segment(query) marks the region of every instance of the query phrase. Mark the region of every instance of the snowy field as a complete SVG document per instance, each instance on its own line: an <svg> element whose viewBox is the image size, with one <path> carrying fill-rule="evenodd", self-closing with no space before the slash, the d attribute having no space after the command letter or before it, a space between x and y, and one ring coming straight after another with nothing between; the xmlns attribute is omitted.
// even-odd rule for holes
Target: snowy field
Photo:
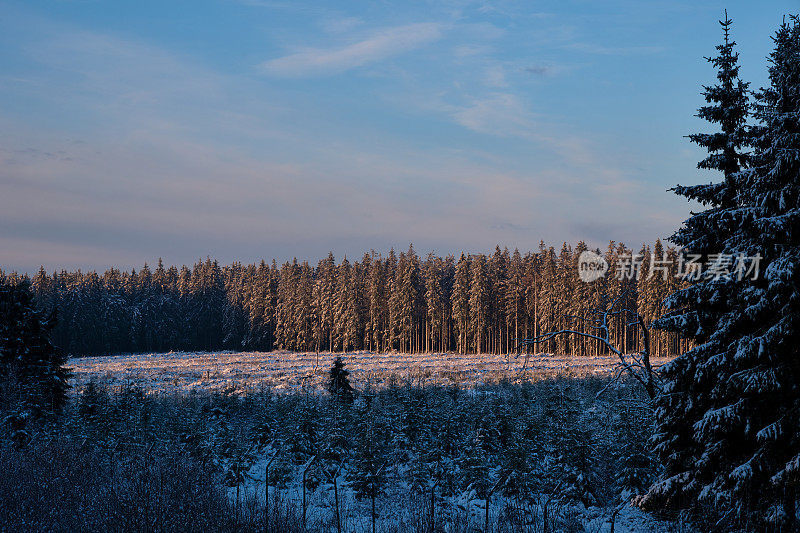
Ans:
<svg viewBox="0 0 800 533"><path fill-rule="evenodd" d="M135 383L152 392L181 393L230 391L244 394L266 388L287 392L303 388L320 391L325 387L328 371L337 354L274 352L169 353L77 358L69 360L77 390L92 378L113 389ZM615 374L619 369L616 357L571 357L550 355L512 356L483 354L462 355L450 353L417 354L352 352L343 354L354 387L362 389L369 384L379 389L393 383L419 385L456 385L466 388L505 381L518 382L559 376L580 377ZM584 507L580 504L554 505L550 513L564 521L563 531L612 532L611 518L615 515L613 532L652 532L667 533L693 531L684 524L659 520L625 504L615 514L614 507ZM408 499L412 492L403 477L389 481L377 503L378 531L391 532L409 530L421 501ZM482 531L486 501L477 497L473 489L437 499L437 514L449 524L443 531ZM251 502L265 500L265 469L270 451L258 449L248 466L238 495L235 487L228 488L230 501ZM371 532L369 501L358 500L342 474L339 488L344 531ZM323 483L308 493L308 519L314 530L334 531L331 483ZM298 509L302 501L301 478L295 466L285 487L270 487L272 506L278 502ZM495 524L507 501L498 494L492 501L489 518ZM666 363L668 358L657 358L652 362L657 366Z"/></svg>
<svg viewBox="0 0 800 533"><path fill-rule="evenodd" d="M274 351L270 352L239 352L142 354L76 358L68 360L73 373L72 384L79 388L93 378L111 387L135 383L153 392L231 392L242 393L268 388L278 391L302 388L321 389L325 387L328 370L337 354L327 353L300 353ZM609 356L573 357L553 355L509 355L437 353L425 354L377 353L362 351L341 354L351 375L351 383L357 388L365 388L368 383L377 388L392 384L477 386L505 381L516 382L562 376L578 377L613 374L618 368L618 358ZM669 358L654 358L653 363L658 366L666 362Z"/></svg>

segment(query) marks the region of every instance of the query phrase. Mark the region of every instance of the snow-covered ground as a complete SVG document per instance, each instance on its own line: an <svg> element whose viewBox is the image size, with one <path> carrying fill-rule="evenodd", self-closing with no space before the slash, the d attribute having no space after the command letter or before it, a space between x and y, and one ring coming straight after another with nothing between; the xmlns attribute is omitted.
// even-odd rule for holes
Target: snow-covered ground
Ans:
<svg viewBox="0 0 800 533"><path fill-rule="evenodd" d="M329 368L337 355L342 355L354 386L361 389L368 384L380 388L392 383L422 385L457 385L469 387L508 380L513 382L541 379L561 375L579 377L610 374L616 370L618 359L612 356L572 357L553 355L532 355L528 357L511 355L438 353L421 354L353 352L343 354L275 352L235 352L191 353L179 352L76 358L69 360L68 366L72 368L74 384L78 387L93 378L113 387L131 383L139 384L148 390L166 392L218 392L224 390L241 393L267 388L275 390L292 390L300 387L323 388ZM656 357L653 362L657 367L670 359Z"/></svg>
<svg viewBox="0 0 800 533"><path fill-rule="evenodd" d="M328 370L336 356L342 355L354 386L362 390L368 383L377 388L384 387L391 383L421 385L458 385L466 388L503 381L537 380L557 376L581 377L613 374L619 369L616 357L571 357L554 355L514 356L483 354L464 355L449 353L416 354L357 352L343 354L275 352L237 352L143 354L77 358L69 361L77 391L92 378L112 388L134 383L152 392L182 393L227 391L241 393L267 388L286 391L307 387L313 390L325 388ZM409 500L410 488L400 477L390 484L377 502L378 530L389 532L409 530L417 502ZM439 498L436 513L464 526L460 528L447 526L446 531L482 531L486 503L470 490L462 494ZM600 508L574 504L557 512L572 525L563 530L598 533L610 531L614 507ZM616 515L614 532L662 532L693 531L686 525L658 520L627 504ZM371 530L369 502L357 500L343 476L339 486L342 518L346 531L367 532ZM333 531L333 495L330 483L324 483L308 493L308 521L324 531ZM240 488L240 502L255 498L263 502L266 458L255 457ZM290 482L270 489L272 505L282 500L295 509L301 509L301 478L296 470ZM491 502L490 515L492 523L502 519L503 497L499 495ZM670 359L657 357L653 362L657 367ZM236 488L229 488L229 498L236 500Z"/></svg>

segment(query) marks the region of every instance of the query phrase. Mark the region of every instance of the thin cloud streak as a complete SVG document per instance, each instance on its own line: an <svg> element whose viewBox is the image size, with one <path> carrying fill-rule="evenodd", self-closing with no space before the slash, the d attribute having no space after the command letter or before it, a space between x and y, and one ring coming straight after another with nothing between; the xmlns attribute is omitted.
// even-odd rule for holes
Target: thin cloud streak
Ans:
<svg viewBox="0 0 800 533"><path fill-rule="evenodd" d="M566 45L563 48L596 55L622 56L639 55L648 55L662 53L667 49L662 46L634 46L612 47L594 44L577 42Z"/></svg>
<svg viewBox="0 0 800 533"><path fill-rule="evenodd" d="M303 77L336 74L415 49L439 39L442 35L442 25L435 23L418 23L408 25L393 27L378 31L368 38L346 46L334 49L311 48L262 63L259 69L268 74L280 77Z"/></svg>

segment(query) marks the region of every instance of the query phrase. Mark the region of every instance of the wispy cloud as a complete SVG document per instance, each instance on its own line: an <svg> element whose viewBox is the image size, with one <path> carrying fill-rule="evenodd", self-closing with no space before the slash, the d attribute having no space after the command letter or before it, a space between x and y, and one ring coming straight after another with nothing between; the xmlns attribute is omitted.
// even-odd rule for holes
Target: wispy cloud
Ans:
<svg viewBox="0 0 800 533"><path fill-rule="evenodd" d="M564 46L563 48L598 55L620 55L624 56L631 55L645 55L661 53L665 50L665 47L659 46L630 46L612 47L588 43L576 42Z"/></svg>
<svg viewBox="0 0 800 533"><path fill-rule="evenodd" d="M501 88L509 85L506 77L505 68L499 64L495 64L486 68L485 77L485 82L488 86Z"/></svg>
<svg viewBox="0 0 800 533"><path fill-rule="evenodd" d="M475 99L465 106L451 108L450 111L453 118L458 124L475 132L505 137L511 136L528 137L534 128L531 114L524 104L516 95L508 93L496 93L484 98Z"/></svg>
<svg viewBox="0 0 800 533"><path fill-rule="evenodd" d="M320 24L324 31L333 34L343 34L351 31L365 22L362 19L357 17L340 17L336 18L327 18Z"/></svg>
<svg viewBox="0 0 800 533"><path fill-rule="evenodd" d="M330 49L318 48L307 49L282 57L270 60L261 64L261 69L271 75L285 77L301 77L336 74L412 50L439 39L442 35L443 29L439 23L417 23L383 29L362 40L342 47Z"/></svg>

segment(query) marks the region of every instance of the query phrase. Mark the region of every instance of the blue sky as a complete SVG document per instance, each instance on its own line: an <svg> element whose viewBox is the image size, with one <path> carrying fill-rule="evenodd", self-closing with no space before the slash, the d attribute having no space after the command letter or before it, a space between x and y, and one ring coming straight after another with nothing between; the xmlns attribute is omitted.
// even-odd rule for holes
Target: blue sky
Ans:
<svg viewBox="0 0 800 533"><path fill-rule="evenodd" d="M339 257L414 245L419 253L487 252L497 245L534 250L540 239L555 245L581 239L603 248L610 238L634 246L669 236L693 206L665 191L672 185L716 179L694 168L702 154L682 137L707 126L692 115L701 103L701 84L713 81L714 72L704 60L721 38L717 21L727 6L741 54L742 76L756 87L766 84L765 57L770 51L770 36L786 12L798 11L796 2L639 1L481 2L365 2L309 3L293 1L232 0L213 2L0 1L0 269L133 267L162 256L167 263L189 263L208 254L222 261L305 258L315 261L331 250Z"/></svg>

